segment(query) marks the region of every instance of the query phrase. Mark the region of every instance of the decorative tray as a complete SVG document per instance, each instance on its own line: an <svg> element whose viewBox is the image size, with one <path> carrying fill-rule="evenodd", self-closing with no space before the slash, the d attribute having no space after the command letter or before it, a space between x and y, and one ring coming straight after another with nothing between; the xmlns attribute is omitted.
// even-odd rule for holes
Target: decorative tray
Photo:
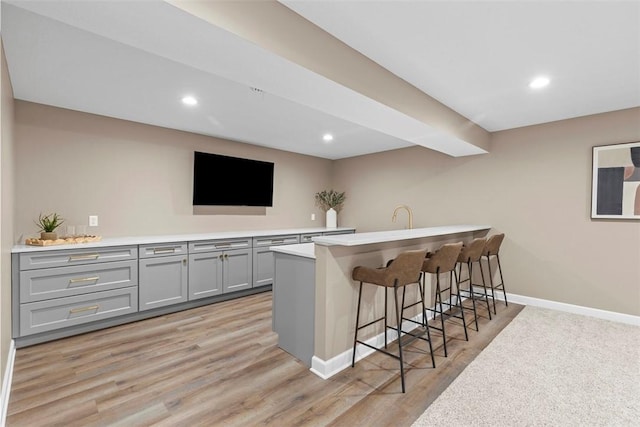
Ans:
<svg viewBox="0 0 640 427"><path fill-rule="evenodd" d="M88 235L81 236L61 237L55 240L44 240L37 238L29 238L25 239L25 244L35 246L50 246L55 245L76 244L85 243L96 242L101 240L101 236Z"/></svg>

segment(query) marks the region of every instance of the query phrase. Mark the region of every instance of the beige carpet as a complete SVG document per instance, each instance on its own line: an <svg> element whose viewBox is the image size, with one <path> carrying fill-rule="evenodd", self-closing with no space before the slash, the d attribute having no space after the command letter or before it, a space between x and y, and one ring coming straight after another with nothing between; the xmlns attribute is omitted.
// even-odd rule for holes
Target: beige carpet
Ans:
<svg viewBox="0 0 640 427"><path fill-rule="evenodd" d="M640 426L640 327L551 310L527 306L454 381L411 427L436 426Z"/></svg>

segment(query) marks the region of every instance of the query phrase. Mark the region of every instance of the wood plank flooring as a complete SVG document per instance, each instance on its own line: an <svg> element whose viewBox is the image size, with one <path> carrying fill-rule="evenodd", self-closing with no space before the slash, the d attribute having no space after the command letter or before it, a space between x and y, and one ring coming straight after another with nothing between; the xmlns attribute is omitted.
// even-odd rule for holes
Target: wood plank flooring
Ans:
<svg viewBox="0 0 640 427"><path fill-rule="evenodd" d="M480 331L469 330L469 342L464 341L462 326L448 327L454 338L448 342L449 357L443 357L442 339L433 332L437 367L432 369L424 341L416 340L405 348L407 393L401 393L399 368L396 360L377 352L327 380L316 377L304 364L277 347L277 336L271 329L271 291L259 294L25 348L17 349L6 426L255 426L410 426L426 408L520 311L524 306L499 303L497 315L490 322L485 311L480 313Z"/></svg>

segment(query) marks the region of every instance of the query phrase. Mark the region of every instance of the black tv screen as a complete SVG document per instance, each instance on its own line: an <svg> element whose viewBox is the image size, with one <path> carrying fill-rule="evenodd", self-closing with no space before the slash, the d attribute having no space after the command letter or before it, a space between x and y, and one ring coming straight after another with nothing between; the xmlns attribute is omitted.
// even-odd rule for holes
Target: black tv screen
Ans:
<svg viewBox="0 0 640 427"><path fill-rule="evenodd" d="M233 157L194 151L193 205L242 206L250 206L271 207L273 203L273 185L274 163L249 159Z"/></svg>

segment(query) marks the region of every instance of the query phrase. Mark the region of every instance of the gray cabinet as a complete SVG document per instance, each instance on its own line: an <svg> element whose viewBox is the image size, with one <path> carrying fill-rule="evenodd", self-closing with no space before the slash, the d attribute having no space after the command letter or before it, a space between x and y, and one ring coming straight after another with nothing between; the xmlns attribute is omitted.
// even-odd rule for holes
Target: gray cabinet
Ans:
<svg viewBox="0 0 640 427"><path fill-rule="evenodd" d="M228 240L193 242L189 244L189 271L188 290L189 300L199 299L224 293L228 293L251 288L252 280L252 262L251 239L239 239L235 240Z"/></svg>
<svg viewBox="0 0 640 427"><path fill-rule="evenodd" d="M140 311L171 305L187 301L188 272L187 243L170 243L172 244L149 245L140 245L139 272L139 307Z"/></svg>
<svg viewBox="0 0 640 427"><path fill-rule="evenodd" d="M184 237L184 242L163 243L161 237L156 240L162 243L147 244L150 240L130 245L131 239L110 246L103 243L86 247L28 248L12 253L12 332L17 348L146 318L268 290L274 282L274 254L269 248L273 246L310 242L313 237L322 235L352 233L354 229L327 230L319 229L308 229L308 233L300 234L294 229L285 234L253 235L249 233L225 233L214 240L189 240L190 235Z"/></svg>
<svg viewBox="0 0 640 427"><path fill-rule="evenodd" d="M274 280L274 254L269 250L269 246L273 246L299 243L299 236L297 235L274 236L256 237L253 238L253 287L272 285Z"/></svg>
<svg viewBox="0 0 640 427"><path fill-rule="evenodd" d="M14 337L22 337L111 318L138 311L138 246L124 246L86 249L52 250L20 253L14 257L13 266L14 324L13 329Z"/></svg>

